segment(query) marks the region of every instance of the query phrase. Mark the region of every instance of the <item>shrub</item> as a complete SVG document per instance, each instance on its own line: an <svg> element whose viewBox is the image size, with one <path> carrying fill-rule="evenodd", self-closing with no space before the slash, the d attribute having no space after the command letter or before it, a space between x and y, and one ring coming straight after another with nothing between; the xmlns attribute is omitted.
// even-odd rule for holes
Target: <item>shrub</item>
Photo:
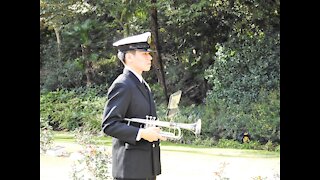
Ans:
<svg viewBox="0 0 320 180"><path fill-rule="evenodd" d="M111 166L111 155L104 146L98 146L94 139L94 135L90 132L84 130L80 128L75 130L75 137L78 143L82 145L82 149L79 154L77 158L74 158L73 166L71 174L73 180L89 179L102 180L112 180L111 171L110 172Z"/></svg>
<svg viewBox="0 0 320 180"><path fill-rule="evenodd" d="M101 117L105 101L105 97L101 97L105 91L106 87L102 86L96 87L80 88L71 90L63 89L59 89L55 91L51 92L43 92L40 96L40 112L42 118L48 120L51 125L52 125L54 130L75 130L76 128L83 127L89 131L99 132L101 128Z"/></svg>
<svg viewBox="0 0 320 180"><path fill-rule="evenodd" d="M203 108L202 117L204 126L202 135L213 138L215 141L222 138L227 139L236 139L239 134L245 130L251 134L252 138L264 144L270 140L274 142L280 142L280 61L279 50L280 40L278 34L272 35L268 35L258 29L253 29L254 34L243 34L236 38L230 38L225 44L217 44L217 50L214 64L205 70L205 77L212 88L208 93L206 99L206 104Z"/></svg>
<svg viewBox="0 0 320 180"><path fill-rule="evenodd" d="M53 141L53 133L52 126L49 125L48 121L43 120L45 119L40 118L40 151L41 153L45 153L46 151L52 147Z"/></svg>

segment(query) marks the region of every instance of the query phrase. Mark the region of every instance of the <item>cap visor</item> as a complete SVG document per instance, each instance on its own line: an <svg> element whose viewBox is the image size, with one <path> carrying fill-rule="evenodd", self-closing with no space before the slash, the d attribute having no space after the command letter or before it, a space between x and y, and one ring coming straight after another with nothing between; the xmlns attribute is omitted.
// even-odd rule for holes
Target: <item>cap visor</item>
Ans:
<svg viewBox="0 0 320 180"><path fill-rule="evenodd" d="M150 52L156 52L156 50L148 49L136 49L137 51Z"/></svg>

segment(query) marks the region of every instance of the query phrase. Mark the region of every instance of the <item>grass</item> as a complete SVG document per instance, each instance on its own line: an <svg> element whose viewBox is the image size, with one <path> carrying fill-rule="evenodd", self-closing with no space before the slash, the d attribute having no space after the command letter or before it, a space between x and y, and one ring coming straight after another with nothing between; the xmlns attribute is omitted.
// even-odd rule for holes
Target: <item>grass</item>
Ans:
<svg viewBox="0 0 320 180"><path fill-rule="evenodd" d="M162 150L166 151L177 152L194 153L198 153L217 156L240 157L248 157L271 158L275 158L280 157L280 153L278 152L273 152L265 150L254 150L242 149L222 148L208 147L200 145L184 144L175 143L170 141L162 141L161 144ZM74 134L70 132L60 132L55 131L53 140L56 142L65 142L76 143L76 140ZM102 145L111 146L112 142L112 138L109 136L103 136L99 135L94 138L95 141L100 145Z"/></svg>
<svg viewBox="0 0 320 180"><path fill-rule="evenodd" d="M76 140L74 134L70 132L65 132L55 131L54 134L53 140L57 142L71 142L76 143ZM99 143L97 144L111 145L112 141L111 137L103 136L97 136L95 137L94 138L95 142Z"/></svg>

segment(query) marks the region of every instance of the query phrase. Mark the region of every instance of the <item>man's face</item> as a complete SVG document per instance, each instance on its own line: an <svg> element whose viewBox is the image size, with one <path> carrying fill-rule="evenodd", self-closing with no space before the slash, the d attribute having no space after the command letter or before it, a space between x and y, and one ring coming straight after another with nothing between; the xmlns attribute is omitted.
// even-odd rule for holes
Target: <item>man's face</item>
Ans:
<svg viewBox="0 0 320 180"><path fill-rule="evenodd" d="M149 71L151 68L151 63L152 57L149 52L137 50L136 49L135 53L130 53L127 57L126 63L138 73L142 74L143 71Z"/></svg>

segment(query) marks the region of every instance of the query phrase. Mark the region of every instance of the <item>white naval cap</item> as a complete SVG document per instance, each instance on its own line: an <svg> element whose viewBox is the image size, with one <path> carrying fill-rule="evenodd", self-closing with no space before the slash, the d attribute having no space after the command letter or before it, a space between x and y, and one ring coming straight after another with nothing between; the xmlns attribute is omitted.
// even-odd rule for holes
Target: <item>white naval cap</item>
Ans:
<svg viewBox="0 0 320 180"><path fill-rule="evenodd" d="M155 51L150 49L151 38L151 34L150 32L146 32L144 33L132 36L127 37L113 43L113 46L117 47L120 52L124 52L132 50L141 50L150 52L154 52Z"/></svg>

